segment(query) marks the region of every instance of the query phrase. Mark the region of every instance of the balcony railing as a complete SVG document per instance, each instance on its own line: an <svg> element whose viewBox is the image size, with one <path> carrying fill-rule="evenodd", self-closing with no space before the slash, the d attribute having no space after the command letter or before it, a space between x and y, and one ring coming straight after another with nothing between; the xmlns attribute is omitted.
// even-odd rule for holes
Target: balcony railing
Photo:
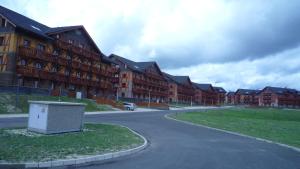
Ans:
<svg viewBox="0 0 300 169"><path fill-rule="evenodd" d="M89 65L85 63L82 63L81 65L81 69L84 71L89 71Z"/></svg>
<svg viewBox="0 0 300 169"><path fill-rule="evenodd" d="M35 48L20 46L18 52L19 56L29 58L41 60L49 62L54 62L56 58L55 56L47 52L35 49Z"/></svg>

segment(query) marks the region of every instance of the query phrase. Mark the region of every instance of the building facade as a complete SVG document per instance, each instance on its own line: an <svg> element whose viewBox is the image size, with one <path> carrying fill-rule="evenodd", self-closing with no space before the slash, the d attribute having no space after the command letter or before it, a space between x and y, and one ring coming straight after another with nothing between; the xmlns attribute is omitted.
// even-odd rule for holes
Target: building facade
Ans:
<svg viewBox="0 0 300 169"><path fill-rule="evenodd" d="M259 106L263 106L280 107L300 107L300 100L299 93L297 90L288 88L272 87L268 87L270 86L266 87L259 93Z"/></svg>
<svg viewBox="0 0 300 169"><path fill-rule="evenodd" d="M108 57L115 62L120 66L120 78L118 92L118 96L124 98L134 99L140 101L148 101L149 99L153 102L166 102L168 95L168 84L156 62L136 62L129 60L117 55L112 54Z"/></svg>
<svg viewBox="0 0 300 169"><path fill-rule="evenodd" d="M226 95L226 104L234 105L235 104L234 100L235 102L235 92L228 92Z"/></svg>
<svg viewBox="0 0 300 169"><path fill-rule="evenodd" d="M258 106L258 93L260 92L259 90L243 89L238 89L235 93L234 99L234 103L238 105L247 105Z"/></svg>
<svg viewBox="0 0 300 169"><path fill-rule="evenodd" d="M169 91L168 99L169 103L175 103L192 104L195 100L195 91L193 87L193 85L189 77L187 76L175 76L165 73L164 74L164 75L167 81L168 81Z"/></svg>
<svg viewBox="0 0 300 169"><path fill-rule="evenodd" d="M213 88L216 93L217 100L216 104L219 105L224 105L225 104L225 100L226 92L222 87L213 87Z"/></svg>
<svg viewBox="0 0 300 169"><path fill-rule="evenodd" d="M0 35L0 83L3 85L17 85L30 87L51 89L53 95L56 95L63 91L67 92L71 97L78 93L84 97L101 96L109 96L114 95L113 88L112 79L117 69L112 63L103 60L104 56L87 32L83 26L78 26L58 27L52 28L37 22L31 19L5 8L0 5L0 18L1 22Z"/></svg>
<svg viewBox="0 0 300 169"><path fill-rule="evenodd" d="M193 83L193 84L195 91L195 102L200 105L217 105L217 95L212 85L210 84L203 84Z"/></svg>

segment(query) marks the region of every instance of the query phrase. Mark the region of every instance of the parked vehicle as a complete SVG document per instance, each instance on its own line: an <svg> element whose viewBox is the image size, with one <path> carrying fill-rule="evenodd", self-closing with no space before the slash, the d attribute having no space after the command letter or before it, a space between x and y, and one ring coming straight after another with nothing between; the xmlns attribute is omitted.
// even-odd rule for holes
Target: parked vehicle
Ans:
<svg viewBox="0 0 300 169"><path fill-rule="evenodd" d="M123 105L126 110L129 110L134 111L136 109L136 105L133 103L124 102Z"/></svg>

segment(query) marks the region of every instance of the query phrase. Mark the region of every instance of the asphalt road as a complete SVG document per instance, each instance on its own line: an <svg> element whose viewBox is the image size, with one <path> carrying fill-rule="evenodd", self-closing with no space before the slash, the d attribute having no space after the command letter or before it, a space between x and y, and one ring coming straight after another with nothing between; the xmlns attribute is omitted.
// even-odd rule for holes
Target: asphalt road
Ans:
<svg viewBox="0 0 300 169"><path fill-rule="evenodd" d="M92 163L88 165L78 166L75 168L86 169L201 169L268 169L300 169L300 153L290 149L273 144L268 143L205 128L186 124L164 118L165 114L170 112L153 112L118 114L92 115L86 116L86 122L101 122L119 124L127 126L145 136L149 142L149 146L140 152L132 155L118 158L98 163ZM26 126L27 118L19 118L17 119L0 119L0 127Z"/></svg>

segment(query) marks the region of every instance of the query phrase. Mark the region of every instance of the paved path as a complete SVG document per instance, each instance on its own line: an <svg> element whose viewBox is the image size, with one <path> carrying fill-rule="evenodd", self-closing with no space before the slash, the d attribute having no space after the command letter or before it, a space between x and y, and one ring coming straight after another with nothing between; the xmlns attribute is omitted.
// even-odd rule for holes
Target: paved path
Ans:
<svg viewBox="0 0 300 169"><path fill-rule="evenodd" d="M201 127L194 126L166 119L164 115L170 112L166 111L158 111L154 112L134 113L119 114L87 115L85 120L88 122L100 122L121 124L129 127L143 135L149 140L150 144L148 148L136 154L111 160L101 163L78 167L82 169L155 169L197 169L201 168L206 169L293 169L300 169L300 153L293 150L276 145L263 142L239 136L229 134ZM11 126L22 126L26 125L26 118L18 118L16 119L0 119L0 127Z"/></svg>

